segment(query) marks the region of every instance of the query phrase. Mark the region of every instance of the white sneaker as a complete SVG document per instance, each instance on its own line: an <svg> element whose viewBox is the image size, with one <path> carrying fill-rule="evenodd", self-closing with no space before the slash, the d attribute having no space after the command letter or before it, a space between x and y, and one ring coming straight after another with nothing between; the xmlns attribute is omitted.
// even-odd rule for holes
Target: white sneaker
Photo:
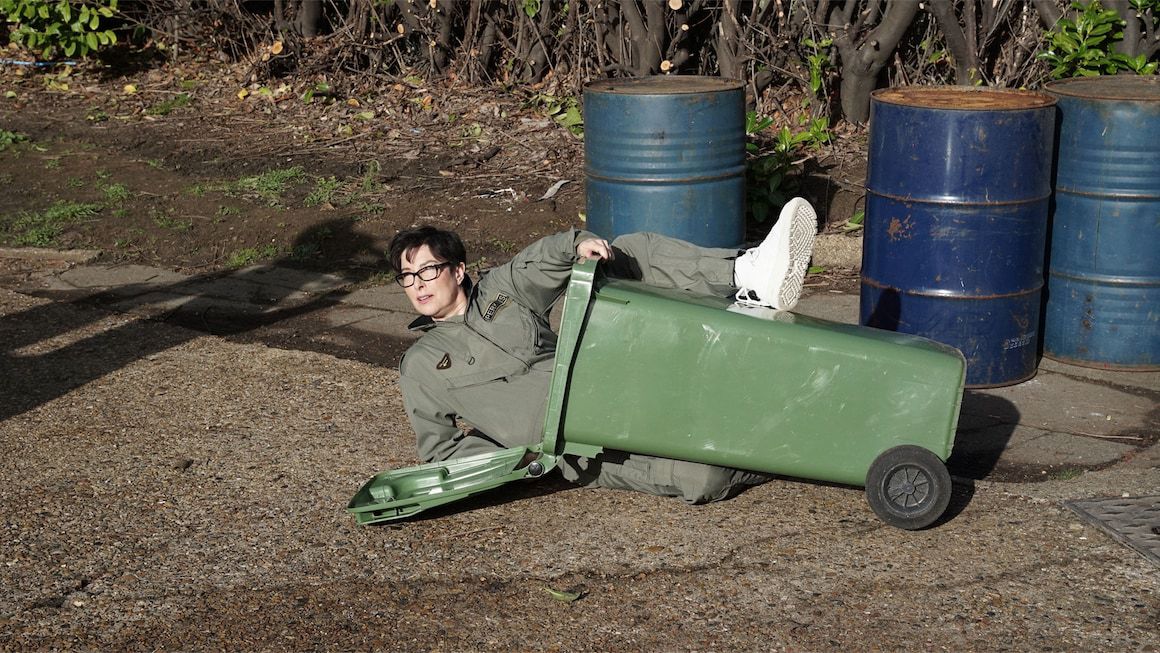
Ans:
<svg viewBox="0 0 1160 653"><path fill-rule="evenodd" d="M739 289L735 298L738 304L769 307L779 310L790 310L798 303L817 231L816 212L807 201L799 197L791 200L784 206L774 227L759 246L747 250L735 260L735 279Z"/></svg>

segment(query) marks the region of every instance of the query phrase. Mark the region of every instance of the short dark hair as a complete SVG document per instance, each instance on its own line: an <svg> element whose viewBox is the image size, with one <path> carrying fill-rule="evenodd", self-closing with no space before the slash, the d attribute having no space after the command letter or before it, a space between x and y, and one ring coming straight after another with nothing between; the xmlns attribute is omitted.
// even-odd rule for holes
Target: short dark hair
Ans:
<svg viewBox="0 0 1160 653"><path fill-rule="evenodd" d="M439 229L429 225L401 231L392 238L387 251L388 263L396 274L402 271L402 260L405 255L409 255L422 246L426 245L436 257L454 265L466 262L466 249L460 237L455 232Z"/></svg>

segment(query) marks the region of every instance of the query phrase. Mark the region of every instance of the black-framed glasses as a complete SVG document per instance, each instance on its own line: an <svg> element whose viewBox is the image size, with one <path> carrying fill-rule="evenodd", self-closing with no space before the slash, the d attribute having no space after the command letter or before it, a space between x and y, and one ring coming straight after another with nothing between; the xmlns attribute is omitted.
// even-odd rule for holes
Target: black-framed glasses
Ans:
<svg viewBox="0 0 1160 653"><path fill-rule="evenodd" d="M453 264L450 262L443 262L423 267L414 272L402 272L395 276L395 282L400 286L405 288L412 286L415 282L416 278L423 281L427 282L435 280L439 275L443 268Z"/></svg>

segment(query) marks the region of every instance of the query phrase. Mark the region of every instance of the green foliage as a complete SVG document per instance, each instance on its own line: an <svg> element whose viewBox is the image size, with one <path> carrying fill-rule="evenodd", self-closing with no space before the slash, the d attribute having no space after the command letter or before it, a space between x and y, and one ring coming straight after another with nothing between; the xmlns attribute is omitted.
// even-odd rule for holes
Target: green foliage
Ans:
<svg viewBox="0 0 1160 653"><path fill-rule="evenodd" d="M537 107L546 116L552 119L575 136L582 138L584 131L584 123L579 101L573 97L557 97L549 94L539 93L532 97L529 104Z"/></svg>
<svg viewBox="0 0 1160 653"><path fill-rule="evenodd" d="M1115 10L1105 10L1098 0L1093 0L1085 5L1078 1L1072 3L1072 8L1079 12L1075 19L1062 18L1047 35L1050 45L1047 51L1038 56L1052 66L1051 78L1058 79L1067 77L1109 75L1129 70L1140 74L1154 74L1157 69L1157 62L1149 62L1144 54L1132 58L1112 51L1113 44L1123 39L1122 27L1126 24ZM1154 0L1136 0L1137 9L1144 5L1159 4Z"/></svg>
<svg viewBox="0 0 1160 653"><path fill-rule="evenodd" d="M107 201L114 203L120 203L126 200L132 195L124 184L116 183L101 187Z"/></svg>
<svg viewBox="0 0 1160 653"><path fill-rule="evenodd" d="M239 268L254 264L262 260L271 259L278 256L280 250L275 244L267 244L259 247L247 247L236 250L230 254L226 261L227 266L233 268Z"/></svg>
<svg viewBox="0 0 1160 653"><path fill-rule="evenodd" d="M242 178L230 183L216 185L202 190L212 190L224 192L228 194L256 195L264 199L272 206L278 205L282 195L286 192L291 184L297 184L306 180L307 176L303 168L299 166L289 168L271 170L259 175Z"/></svg>
<svg viewBox="0 0 1160 653"><path fill-rule="evenodd" d="M102 47L114 44L117 39L112 29L102 29L102 20L111 18L117 8L117 0L0 0L0 18L15 26L10 32L11 40L40 54L43 59L51 59L60 52L69 57L75 56L84 57Z"/></svg>
<svg viewBox="0 0 1160 653"><path fill-rule="evenodd" d="M0 152L5 151L8 147L28 140L26 136L20 133L0 129Z"/></svg>
<svg viewBox="0 0 1160 653"><path fill-rule="evenodd" d="M191 97L185 93L181 93L170 99L159 103L145 110L146 115L159 116L163 116L167 115L176 109L190 105Z"/></svg>
<svg viewBox="0 0 1160 653"><path fill-rule="evenodd" d="M59 201L41 212L21 212L12 217L6 216L0 217L0 239L11 245L20 246L48 247L54 245L56 239L67 226L80 222L97 214L101 207L95 204L87 204Z"/></svg>
<svg viewBox="0 0 1160 653"><path fill-rule="evenodd" d="M151 214L152 221L159 227L175 231L182 232L190 230L193 224L191 220L183 220L176 218L168 213L152 209Z"/></svg>
<svg viewBox="0 0 1160 653"><path fill-rule="evenodd" d="M305 199L303 204L307 207L311 207L333 202L336 194L344 183L332 176L329 177L321 177L317 179L315 188Z"/></svg>
<svg viewBox="0 0 1160 653"><path fill-rule="evenodd" d="M807 56L807 62L810 73L810 87L815 96L820 94L824 86L824 73L830 64L830 58L829 49L833 43L832 39L827 39L817 42L807 38L803 40L802 44L811 49L812 53Z"/></svg>
<svg viewBox="0 0 1160 653"><path fill-rule="evenodd" d="M525 13L529 18L533 18L538 14L541 9L542 4L542 0L523 0L523 9Z"/></svg>
<svg viewBox="0 0 1160 653"><path fill-rule="evenodd" d="M795 132L785 125L776 133L771 146L763 148L751 140L774 124L772 118L757 116L754 111L746 114L746 132L752 139L747 143L746 188L746 201L749 212L757 222L764 222L773 211L783 206L797 189L797 183L791 174L797 171L802 161L796 160L806 149L816 149L831 139L827 118L805 119L798 125L804 129Z"/></svg>
<svg viewBox="0 0 1160 653"><path fill-rule="evenodd" d="M848 233L862 229L864 225L865 214L863 210L858 210L843 226L843 230Z"/></svg>

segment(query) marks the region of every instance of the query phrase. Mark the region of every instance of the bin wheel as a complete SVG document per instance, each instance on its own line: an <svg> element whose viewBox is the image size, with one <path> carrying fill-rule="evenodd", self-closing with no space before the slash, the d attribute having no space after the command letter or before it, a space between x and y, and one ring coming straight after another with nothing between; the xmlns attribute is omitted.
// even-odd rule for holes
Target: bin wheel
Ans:
<svg viewBox="0 0 1160 653"><path fill-rule="evenodd" d="M889 525L906 530L916 530L928 526L938 519L946 509L950 498L952 485L949 473L941 460L926 448L905 444L888 450L875 459L867 473L866 494L870 506L880 519Z"/></svg>

